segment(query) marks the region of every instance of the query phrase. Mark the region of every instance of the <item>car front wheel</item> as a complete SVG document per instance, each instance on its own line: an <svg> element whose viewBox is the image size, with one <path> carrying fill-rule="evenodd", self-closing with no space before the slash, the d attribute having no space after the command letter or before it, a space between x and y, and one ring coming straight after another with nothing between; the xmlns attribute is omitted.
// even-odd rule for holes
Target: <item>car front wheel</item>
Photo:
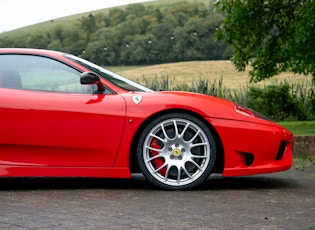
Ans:
<svg viewBox="0 0 315 230"><path fill-rule="evenodd" d="M170 190L185 190L194 188L208 178L213 169L216 157L216 148L213 136L210 130L203 122L191 115L180 113L173 113L164 115L156 119L145 128L140 137L137 148L137 156L139 165L143 173L148 180L155 185L163 189Z"/></svg>

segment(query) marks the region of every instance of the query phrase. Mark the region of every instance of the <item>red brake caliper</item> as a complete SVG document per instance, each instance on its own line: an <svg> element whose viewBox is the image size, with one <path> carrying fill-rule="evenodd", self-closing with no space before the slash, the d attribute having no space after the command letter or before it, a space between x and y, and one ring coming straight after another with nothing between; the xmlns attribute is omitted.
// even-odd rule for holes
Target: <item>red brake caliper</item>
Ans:
<svg viewBox="0 0 315 230"><path fill-rule="evenodd" d="M153 164L154 164L156 169L157 169L163 165L164 163L162 159L160 158L157 158L153 159ZM153 138L151 143L150 146L152 148L157 149L161 149L161 147L158 142L156 138ZM166 167L163 168L159 170L159 171L161 175L165 176L166 171ZM150 154L153 156L159 155L158 154L158 152L153 150L150 150Z"/></svg>

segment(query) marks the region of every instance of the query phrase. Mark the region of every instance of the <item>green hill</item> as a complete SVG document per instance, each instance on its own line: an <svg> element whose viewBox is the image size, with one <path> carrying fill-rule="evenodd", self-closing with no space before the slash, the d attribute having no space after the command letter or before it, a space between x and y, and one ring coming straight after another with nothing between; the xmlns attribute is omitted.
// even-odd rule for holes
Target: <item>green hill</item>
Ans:
<svg viewBox="0 0 315 230"><path fill-rule="evenodd" d="M23 35L33 33L34 31L45 30L46 30L52 26L62 25L69 24L76 22L82 18L82 17L86 17L90 14L107 13L113 8L122 9L124 10L128 5L124 5L126 6L121 6L99 9L99 10L83 12L78 14L71 15L60 18L52 18L51 20L38 23L9 31L0 33L0 37L23 36ZM148 2L138 3L145 6L151 6L168 5L173 4L177 2L185 2L185 0L149 0ZM187 0L187 2L194 2L209 3L209 0Z"/></svg>

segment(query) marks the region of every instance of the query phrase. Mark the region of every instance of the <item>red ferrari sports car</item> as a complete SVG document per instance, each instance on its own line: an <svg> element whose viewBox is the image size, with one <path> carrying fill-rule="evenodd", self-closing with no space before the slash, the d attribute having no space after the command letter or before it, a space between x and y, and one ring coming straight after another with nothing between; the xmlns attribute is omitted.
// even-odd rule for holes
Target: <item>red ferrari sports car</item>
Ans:
<svg viewBox="0 0 315 230"><path fill-rule="evenodd" d="M195 93L162 91L156 92L73 55L53 51L29 49L0 49L0 177L82 177L131 178L133 173L142 173L154 185L167 190L181 190L192 189L207 179L211 173L221 173L225 176L236 176L276 172L289 169L292 163L292 155L293 137L292 133L251 110L235 103L214 97Z"/></svg>

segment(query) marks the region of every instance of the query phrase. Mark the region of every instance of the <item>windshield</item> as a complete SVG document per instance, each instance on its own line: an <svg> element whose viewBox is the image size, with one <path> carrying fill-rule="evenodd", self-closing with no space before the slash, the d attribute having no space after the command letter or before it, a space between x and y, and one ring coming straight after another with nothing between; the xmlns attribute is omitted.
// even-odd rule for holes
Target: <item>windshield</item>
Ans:
<svg viewBox="0 0 315 230"><path fill-rule="evenodd" d="M101 67L88 61L70 54L65 54L65 57L89 69L102 77L108 81L125 90L132 91L149 92L153 92L152 90L132 81L112 72Z"/></svg>

